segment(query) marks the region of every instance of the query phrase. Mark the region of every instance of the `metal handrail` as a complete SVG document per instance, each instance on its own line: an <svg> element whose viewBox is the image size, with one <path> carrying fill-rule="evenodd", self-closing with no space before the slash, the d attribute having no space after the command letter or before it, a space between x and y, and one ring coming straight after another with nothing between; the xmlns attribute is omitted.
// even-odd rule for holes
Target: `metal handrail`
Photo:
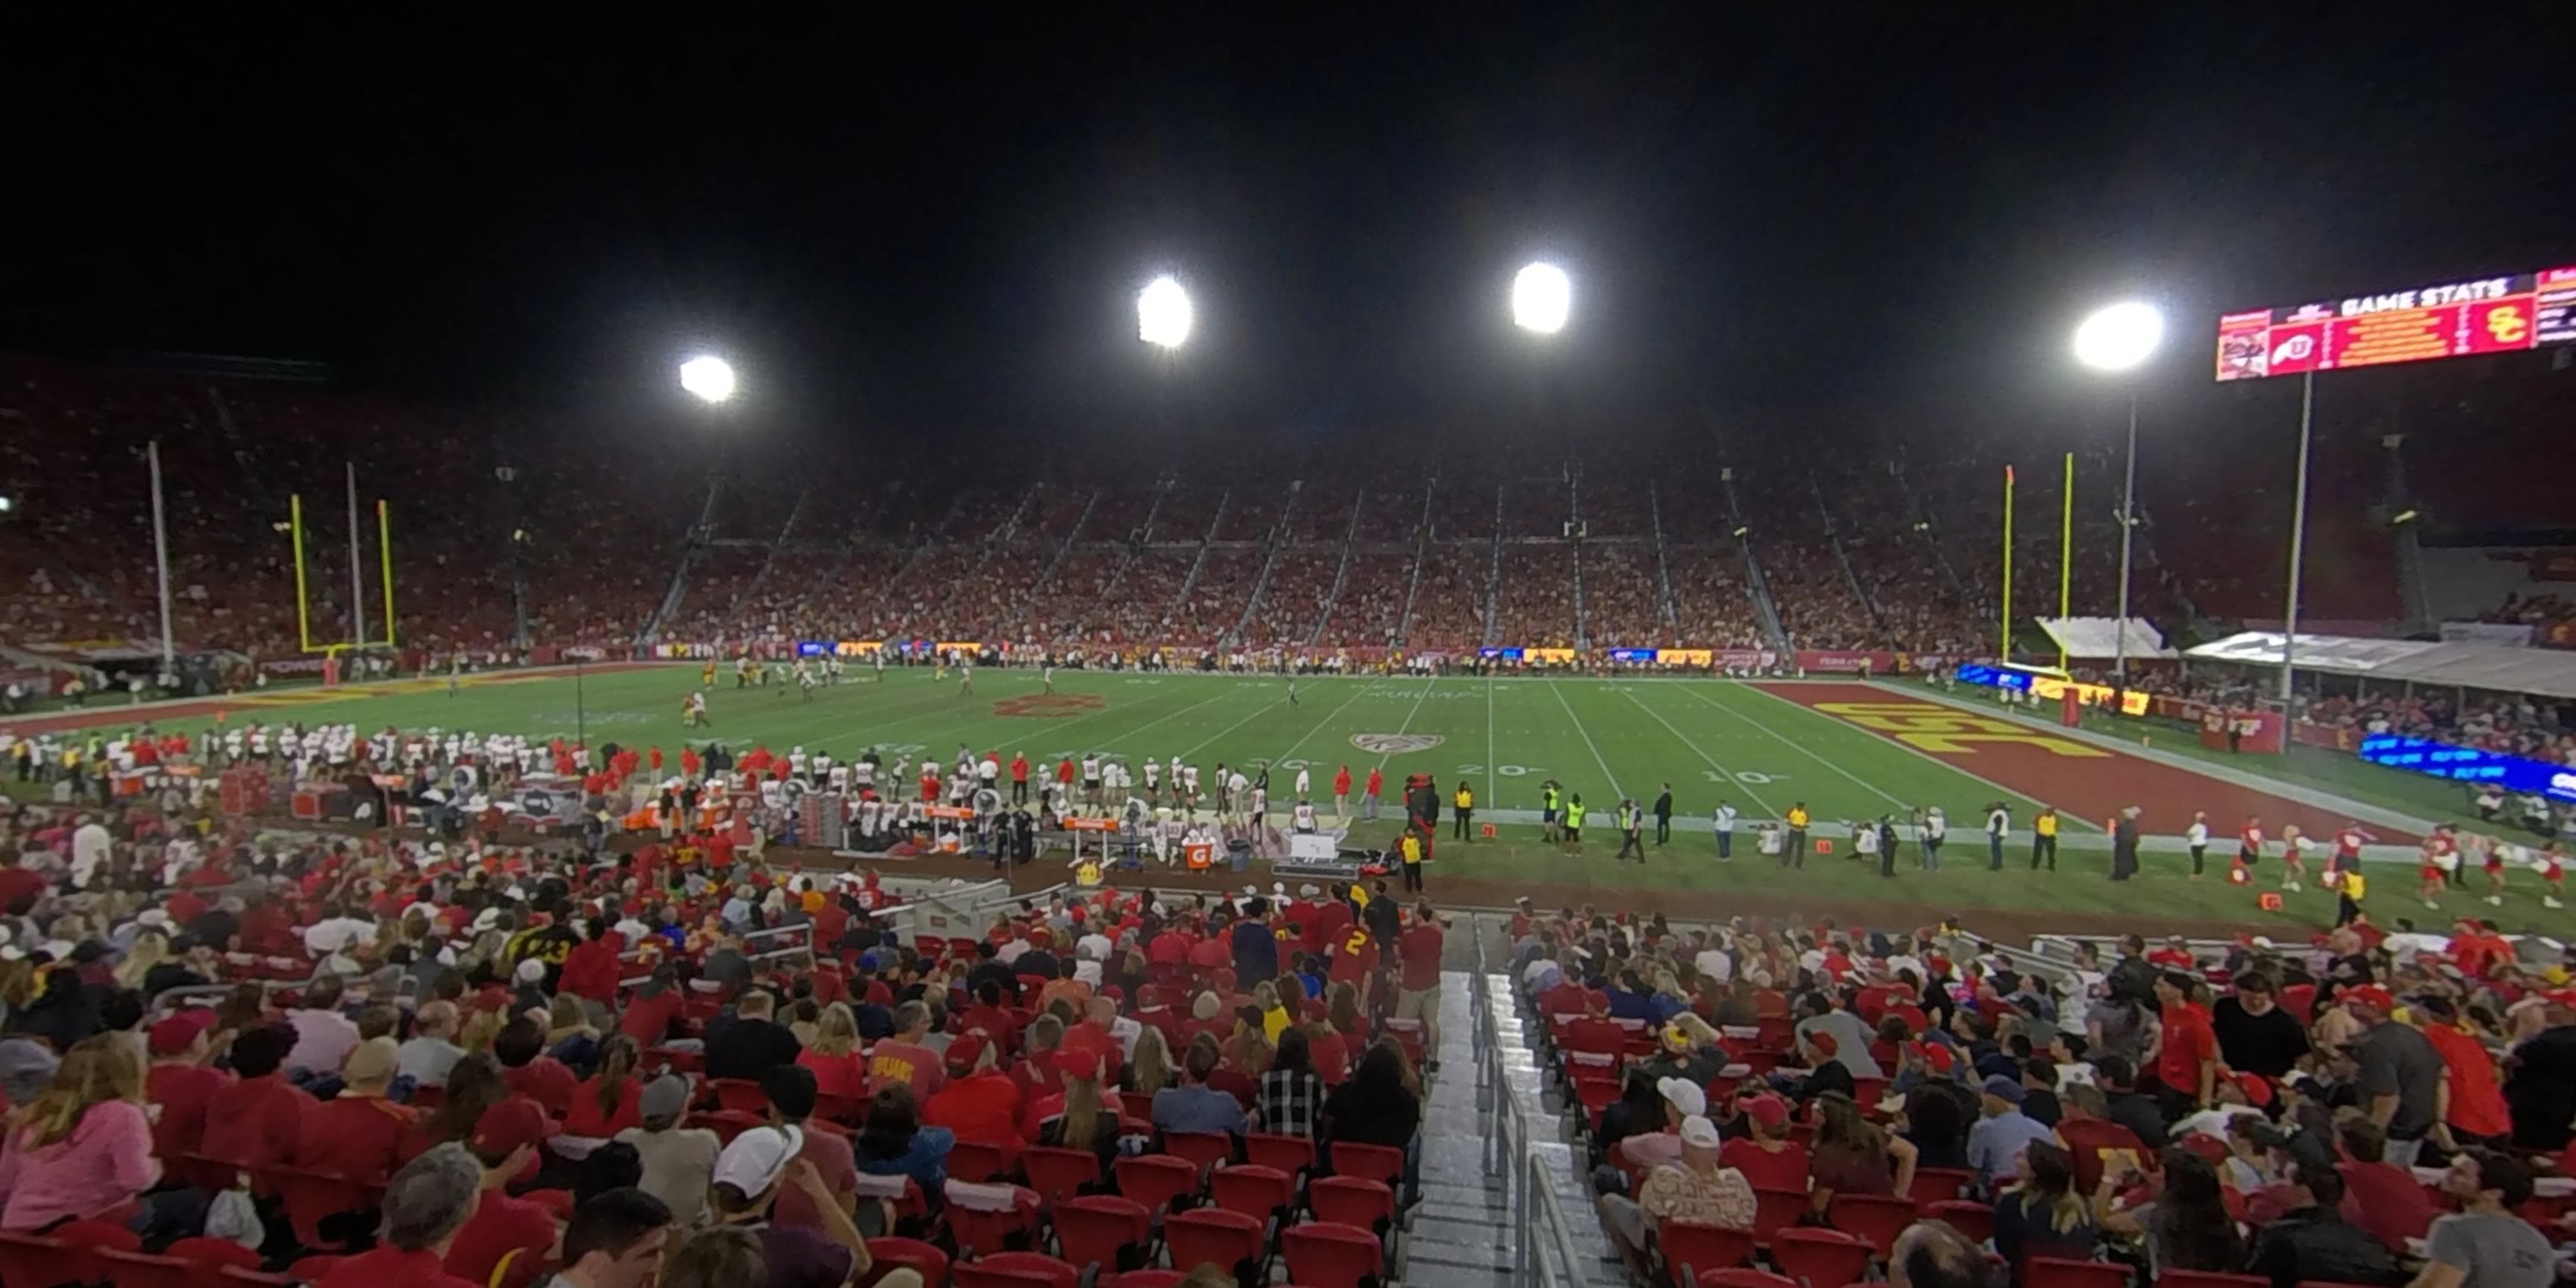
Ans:
<svg viewBox="0 0 2576 1288"><path fill-rule="evenodd" d="M1537 1284L1589 1288L1590 1279L1574 1241L1572 1225L1532 1145L1536 1139L1532 1123L1515 1098L1502 1065L1483 935L1475 936L1477 968L1471 990L1478 1038L1478 1089L1493 1095L1493 1116L1485 1162L1489 1172L1504 1179L1505 1213L1515 1231L1514 1268L1532 1275ZM1541 1238L1542 1226L1556 1253L1561 1270L1548 1264Z"/></svg>

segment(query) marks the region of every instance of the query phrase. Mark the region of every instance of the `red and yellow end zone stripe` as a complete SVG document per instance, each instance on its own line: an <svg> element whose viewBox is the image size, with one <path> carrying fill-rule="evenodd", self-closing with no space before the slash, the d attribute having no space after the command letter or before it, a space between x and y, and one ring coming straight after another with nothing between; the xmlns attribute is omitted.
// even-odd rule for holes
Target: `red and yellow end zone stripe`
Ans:
<svg viewBox="0 0 2576 1288"><path fill-rule="evenodd" d="M2025 723L1967 712L1942 704L1905 700L1819 702L1809 708L1883 734L1901 743L1934 755L1974 755L1981 745L2003 744L2033 748L2067 758L2109 758L2112 754L2104 749L2035 730Z"/></svg>

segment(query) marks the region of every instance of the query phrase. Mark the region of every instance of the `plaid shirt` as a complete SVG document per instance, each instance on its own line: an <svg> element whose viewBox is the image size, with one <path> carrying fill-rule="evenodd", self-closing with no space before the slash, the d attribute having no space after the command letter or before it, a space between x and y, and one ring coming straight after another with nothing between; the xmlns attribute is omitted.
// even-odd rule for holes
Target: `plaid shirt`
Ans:
<svg viewBox="0 0 2576 1288"><path fill-rule="evenodd" d="M1260 1077L1256 1111L1260 1132L1313 1138L1319 1134L1325 1090L1319 1078L1311 1072L1273 1070Z"/></svg>

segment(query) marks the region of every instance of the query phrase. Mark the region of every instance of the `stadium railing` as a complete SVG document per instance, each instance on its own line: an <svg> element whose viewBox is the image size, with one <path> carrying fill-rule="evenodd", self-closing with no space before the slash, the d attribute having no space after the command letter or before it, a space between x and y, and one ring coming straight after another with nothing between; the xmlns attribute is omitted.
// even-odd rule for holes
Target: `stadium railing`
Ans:
<svg viewBox="0 0 2576 1288"><path fill-rule="evenodd" d="M1504 1069L1481 930L1476 936L1476 968L1470 993L1478 1059L1477 1090L1492 1097L1492 1118L1485 1161L1488 1174L1503 1178L1506 1216L1515 1230L1514 1266L1543 1288L1591 1288L1567 1213L1545 1170L1545 1161L1531 1146L1538 1142L1532 1120L1519 1106Z"/></svg>

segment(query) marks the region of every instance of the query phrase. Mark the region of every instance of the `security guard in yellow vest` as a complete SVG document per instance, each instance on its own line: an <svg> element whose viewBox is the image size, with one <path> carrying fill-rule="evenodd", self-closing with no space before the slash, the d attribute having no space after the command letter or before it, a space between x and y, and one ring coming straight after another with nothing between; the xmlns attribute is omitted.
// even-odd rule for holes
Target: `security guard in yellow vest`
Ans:
<svg viewBox="0 0 2576 1288"><path fill-rule="evenodd" d="M1786 817L1788 843L1782 858L1783 866L1802 868L1810 816L1803 802L1794 802Z"/></svg>
<svg viewBox="0 0 2576 1288"><path fill-rule="evenodd" d="M2043 805L2034 819L2034 845L2031 861L2032 870L2039 870L2044 859L2048 870L2054 872L2057 853L2057 840L2060 818L2052 806Z"/></svg>
<svg viewBox="0 0 2576 1288"><path fill-rule="evenodd" d="M1565 807L1565 824L1564 833L1566 842L1574 853L1581 853L1581 833L1587 812L1579 793L1574 793Z"/></svg>
<svg viewBox="0 0 2576 1288"><path fill-rule="evenodd" d="M1461 779L1454 793L1455 820L1452 837L1463 842L1471 840L1471 823L1474 805L1474 795L1468 783Z"/></svg>

